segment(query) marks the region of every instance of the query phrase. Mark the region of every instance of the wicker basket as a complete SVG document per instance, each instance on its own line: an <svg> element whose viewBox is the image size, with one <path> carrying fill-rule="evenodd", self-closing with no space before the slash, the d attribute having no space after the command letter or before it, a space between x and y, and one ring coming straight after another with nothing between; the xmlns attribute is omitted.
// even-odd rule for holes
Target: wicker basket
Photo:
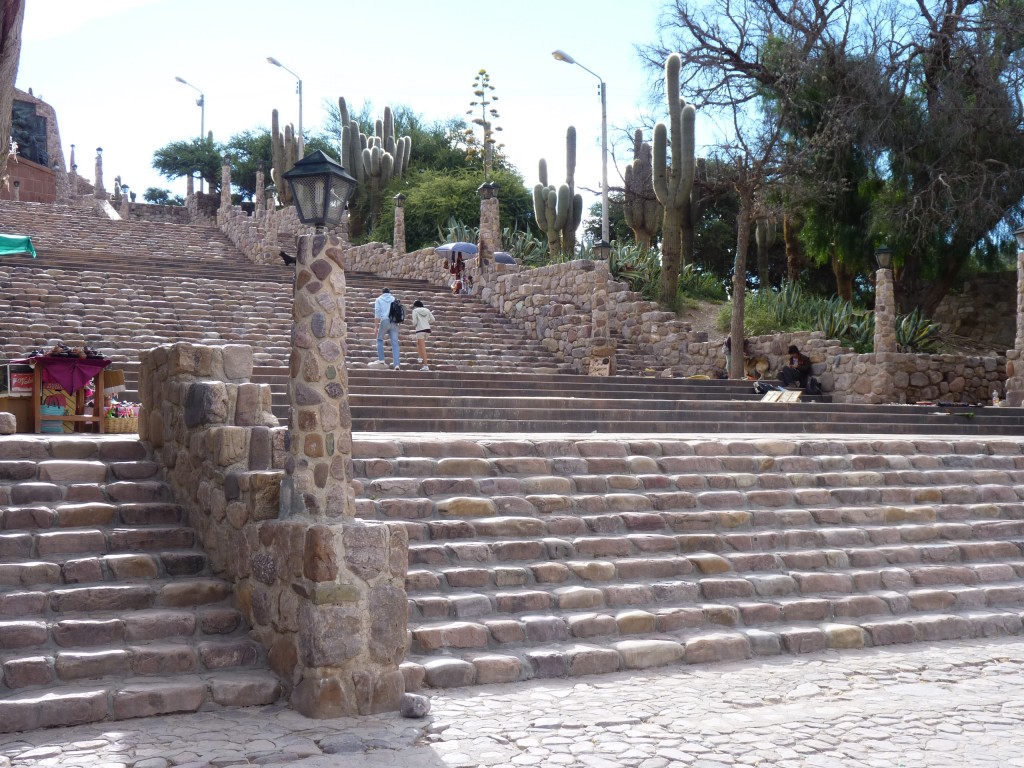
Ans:
<svg viewBox="0 0 1024 768"><path fill-rule="evenodd" d="M138 417L128 417L118 418L106 417L104 420L104 429L106 433L118 434L127 433L138 433Z"/></svg>

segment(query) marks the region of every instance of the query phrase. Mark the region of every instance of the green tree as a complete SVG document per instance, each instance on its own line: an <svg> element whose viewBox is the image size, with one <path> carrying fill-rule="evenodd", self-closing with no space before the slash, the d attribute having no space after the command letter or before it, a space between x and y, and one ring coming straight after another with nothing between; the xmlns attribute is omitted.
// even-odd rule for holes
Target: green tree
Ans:
<svg viewBox="0 0 1024 768"><path fill-rule="evenodd" d="M152 204L161 205L174 205L179 206L184 205L184 199L179 195L173 195L170 190L164 188L148 187L143 194L143 199Z"/></svg>
<svg viewBox="0 0 1024 768"><path fill-rule="evenodd" d="M479 222L480 210L480 199L477 192L480 182L479 172L474 169L455 171L423 169L389 188L389 192L406 194L405 207L406 241L409 251L437 244L437 231L452 218L465 223ZM492 178L499 186L501 228L524 229L532 210L532 193L526 189L523 179L516 171L496 167ZM373 240L391 242L394 222L393 202L389 195L388 204L382 212L382 219L369 237Z"/></svg>
<svg viewBox="0 0 1024 768"><path fill-rule="evenodd" d="M165 178L172 180L198 174L207 182L211 193L217 193L220 187L222 159L222 148L210 138L202 139L195 139L172 142L154 152L152 166L156 170Z"/></svg>
<svg viewBox="0 0 1024 768"><path fill-rule="evenodd" d="M265 185L271 184L270 171L272 164L272 139L270 130L264 127L259 127L234 134L224 147L225 153L231 157L232 173L232 185L236 188L243 199L253 200L258 192L256 188L256 173L261 167L265 174Z"/></svg>

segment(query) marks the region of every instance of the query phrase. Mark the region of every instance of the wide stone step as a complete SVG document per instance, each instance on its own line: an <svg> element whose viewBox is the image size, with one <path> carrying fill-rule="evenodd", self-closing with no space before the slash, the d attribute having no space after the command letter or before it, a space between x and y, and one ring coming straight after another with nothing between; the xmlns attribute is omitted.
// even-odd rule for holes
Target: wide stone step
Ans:
<svg viewBox="0 0 1024 768"><path fill-rule="evenodd" d="M201 674L179 675L66 686L51 690L29 690L0 698L0 732L10 733L51 727L179 713L189 713L228 707L258 706L274 703L281 694L280 681L270 672L247 669L221 669Z"/></svg>
<svg viewBox="0 0 1024 768"><path fill-rule="evenodd" d="M1022 634L1021 611L1013 609L930 613L853 622L828 622L736 630L726 626L710 631L686 631L672 630L652 635L631 636L600 642L567 641L527 643L525 627L515 622L495 622L487 629L489 638L522 636L519 646L512 643L499 647L448 648L443 656L410 656L403 665L407 689L459 687L476 684L504 683L530 679L573 677L678 664L700 664L777 656L783 653L810 653L831 649L846 649L906 643L1016 635Z"/></svg>

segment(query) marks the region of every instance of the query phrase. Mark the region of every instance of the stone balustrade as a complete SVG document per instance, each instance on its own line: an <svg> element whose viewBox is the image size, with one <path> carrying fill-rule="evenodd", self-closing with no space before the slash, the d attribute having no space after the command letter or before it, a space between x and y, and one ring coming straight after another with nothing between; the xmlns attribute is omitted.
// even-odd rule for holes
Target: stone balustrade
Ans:
<svg viewBox="0 0 1024 768"><path fill-rule="evenodd" d="M215 573L234 583L239 606L299 712L309 717L336 717L396 710L405 688L398 666L405 654L407 613L404 580L409 554L405 531L348 517L339 522L280 508L282 480L295 459L290 440L270 412L270 387L251 383L252 349L241 345L214 347L179 342L142 353L140 372L140 438L149 442L177 501L184 505ZM318 270L323 261L306 251L303 262ZM350 452L350 435L342 441ZM336 309L344 317L343 301Z"/></svg>

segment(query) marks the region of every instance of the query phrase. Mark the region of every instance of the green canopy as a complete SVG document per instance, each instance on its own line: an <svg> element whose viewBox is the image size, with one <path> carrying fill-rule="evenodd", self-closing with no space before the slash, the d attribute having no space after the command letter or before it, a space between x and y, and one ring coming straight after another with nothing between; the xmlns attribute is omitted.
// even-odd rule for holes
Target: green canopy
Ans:
<svg viewBox="0 0 1024 768"><path fill-rule="evenodd" d="M30 253L36 259L36 252L29 236L6 235L0 234L0 256L13 254Z"/></svg>

